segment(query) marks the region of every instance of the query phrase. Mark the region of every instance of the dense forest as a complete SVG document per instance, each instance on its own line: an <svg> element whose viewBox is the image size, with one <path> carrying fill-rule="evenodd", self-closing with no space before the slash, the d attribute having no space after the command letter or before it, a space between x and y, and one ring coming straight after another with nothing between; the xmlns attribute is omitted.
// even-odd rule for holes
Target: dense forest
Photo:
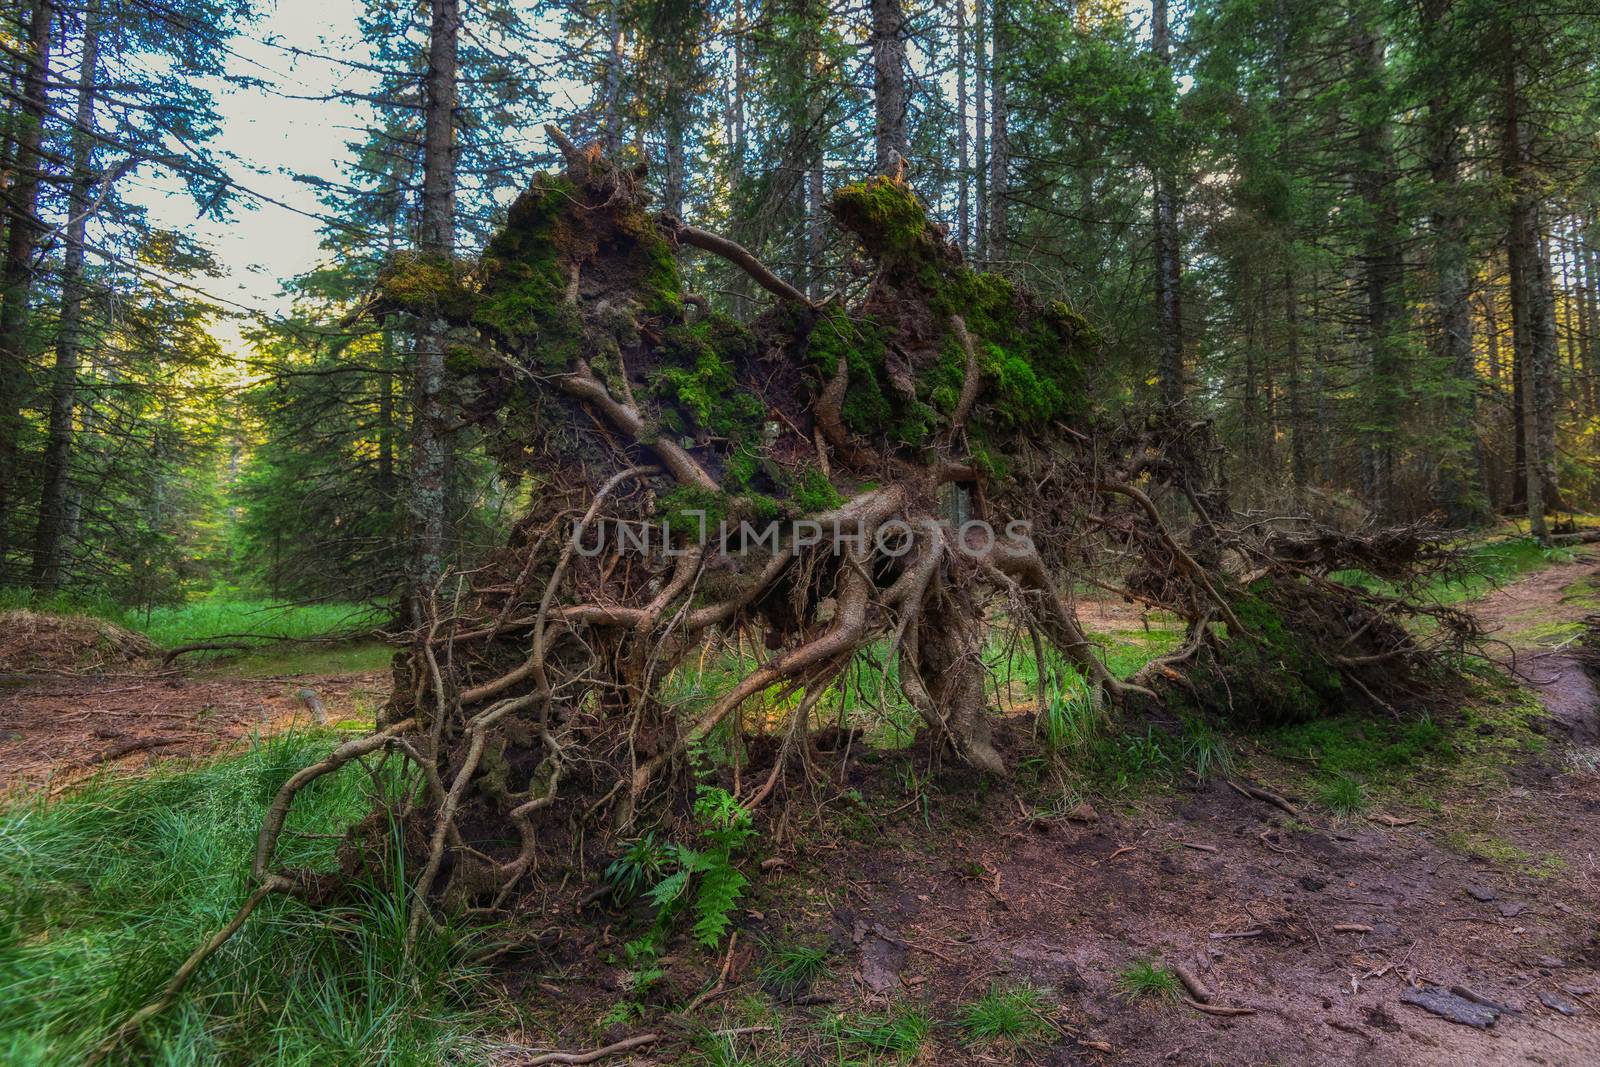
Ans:
<svg viewBox="0 0 1600 1067"><path fill-rule="evenodd" d="M542 123L643 167L658 210L730 237L814 298L849 278L852 250L821 218L836 187L897 166L970 263L1067 300L1100 338L1089 393L1101 410L1180 397L1216 426L1236 499L1262 511L1466 526L1523 513L1540 529L1593 502L1599 327L1594 20L1584 10L1509 3L1200 3L1191 10L1000 2L918 5L611 3L593 6L366 5L359 50L333 56L367 118L335 183L315 178L324 247L287 286L293 314L270 313L213 295L210 251L149 219L151 189L189 197L199 215L300 210L252 189L253 160L215 150L218 91L290 92L228 59L241 39L272 41L269 10L228 3L175 6L100 2L17 7L6 26L4 322L0 322L0 551L5 585L160 603L224 584L285 598L398 598L428 539L451 565L470 565L536 484L499 475L477 428L451 428L451 376L414 320L360 316L386 266L414 250L476 255L530 175L556 160ZM685 256L685 274L716 310L747 317L755 283L722 260ZM226 319L240 323L244 347L216 340Z"/></svg>
<svg viewBox="0 0 1600 1067"><path fill-rule="evenodd" d="M10 1063L777 1064L1072 1062L1600 1062L1596 810L1600 803L1600 50L1600 6L1496 0L1066 0L584 0L344 0L18 0L0 33L0 946L0 1060Z"/></svg>

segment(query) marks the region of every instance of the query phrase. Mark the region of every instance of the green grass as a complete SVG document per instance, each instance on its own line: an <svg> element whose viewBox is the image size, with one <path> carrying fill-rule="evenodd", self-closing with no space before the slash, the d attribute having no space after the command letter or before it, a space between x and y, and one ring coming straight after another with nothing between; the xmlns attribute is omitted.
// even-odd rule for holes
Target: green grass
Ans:
<svg viewBox="0 0 1600 1067"><path fill-rule="evenodd" d="M1553 563L1569 562L1575 557L1569 549L1544 547L1531 537L1514 537L1484 542L1464 549L1461 572L1452 577L1437 581L1420 590L1424 598L1448 605L1479 597L1496 587L1523 574ZM1370 589L1393 592L1392 584L1359 571L1340 571L1330 576L1336 580Z"/></svg>
<svg viewBox="0 0 1600 1067"><path fill-rule="evenodd" d="M1266 735L1268 748L1280 755L1314 763L1320 777L1331 781L1345 776L1371 780L1394 777L1411 767L1428 759L1448 760L1457 754L1443 727L1428 717L1409 722L1397 722L1352 714L1279 728Z"/></svg>
<svg viewBox="0 0 1600 1067"><path fill-rule="evenodd" d="M1318 788L1316 799L1321 806L1337 816L1348 817L1364 811L1368 805L1365 787L1355 779L1343 774L1325 782Z"/></svg>
<svg viewBox="0 0 1600 1067"><path fill-rule="evenodd" d="M1180 980L1173 971L1150 960L1141 960L1133 963L1118 974L1115 985L1118 994L1129 1000L1148 998L1162 1000L1177 1000L1182 992Z"/></svg>
<svg viewBox="0 0 1600 1067"><path fill-rule="evenodd" d="M28 802L0 812L0 1062L21 1067L75 1063L162 987L186 955L224 924L245 897L250 856L263 811L278 787L299 767L326 754L339 735L326 731L267 738L244 755L207 765L128 780L99 779L54 803ZM322 1064L433 1064L472 1054L490 994L483 973L470 960L475 940L452 930L424 932L409 960L402 951L407 919L400 871L355 886L341 903L313 910L297 900L272 897L200 971L175 1006L148 1026L134 1051L163 1064L235 1063ZM333 870L337 834L371 810L373 779L355 769L317 781L300 796L279 849L284 866Z"/></svg>
<svg viewBox="0 0 1600 1067"><path fill-rule="evenodd" d="M817 946L794 945L772 947L760 974L763 986L777 997L791 998L809 991L814 982L827 973L828 948Z"/></svg>
<svg viewBox="0 0 1600 1067"><path fill-rule="evenodd" d="M1018 1044L1036 1037L1050 1028L1045 1016L1049 1006L1042 991L1027 985L1005 988L994 986L979 1000L967 1006L961 1013L960 1023L967 1041L976 1044L1007 1042Z"/></svg>
<svg viewBox="0 0 1600 1067"><path fill-rule="evenodd" d="M841 1061L845 1060L848 1053L861 1051L886 1055L903 1060L914 1059L919 1055L931 1036L934 1023L927 1011L919 1006L900 1004L881 1014L852 1013L831 1016L823 1024L824 1036L833 1043Z"/></svg>
<svg viewBox="0 0 1600 1067"><path fill-rule="evenodd" d="M119 606L106 601L59 596L39 600L27 590L0 590L0 609L23 608L46 613L91 615L142 633L160 647L171 648L236 635L255 635L238 639L242 644L264 644L277 639L311 639L358 630L371 630L389 619L387 610L367 604L340 602L300 604L219 596L203 598L177 605L155 606L147 610Z"/></svg>
<svg viewBox="0 0 1600 1067"><path fill-rule="evenodd" d="M391 666L395 652L394 647L375 641L368 641L324 646L289 645L266 648L212 663L207 669L231 677L255 678L316 676L384 671Z"/></svg>

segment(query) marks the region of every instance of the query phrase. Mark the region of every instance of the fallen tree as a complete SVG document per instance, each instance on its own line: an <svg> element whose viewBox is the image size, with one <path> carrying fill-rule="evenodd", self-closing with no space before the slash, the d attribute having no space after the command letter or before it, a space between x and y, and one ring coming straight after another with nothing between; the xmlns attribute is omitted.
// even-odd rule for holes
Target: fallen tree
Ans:
<svg viewBox="0 0 1600 1067"><path fill-rule="evenodd" d="M1467 616L1425 604L1414 589L1454 558L1437 537L1419 528L1356 536L1256 520L1231 510L1207 424L1176 408L1109 418L1087 403L1084 369L1096 349L1093 329L1063 303L1042 301L1002 276L972 270L900 177L881 176L839 188L828 210L856 243L862 282L814 303L732 241L648 212L643 175L554 135L567 160L564 173L537 177L476 264L417 257L396 262L368 311L446 320L460 418L483 424L507 473L530 480L534 491L508 543L484 568L434 589L429 617L396 670L395 690L377 734L345 746L285 784L262 831L252 872L259 887L315 895L323 880L274 869L276 839L299 788L374 751L395 751L420 768L418 792L399 810L414 871L412 932L437 909L503 906L544 853L567 845L575 825L628 829L644 810L682 810L696 751L758 697L773 738L766 775L747 777L733 798L749 810L771 796L792 762L805 766L819 705L867 655L916 712L935 747L987 774L1008 773L994 738L983 655L995 626L1057 651L1106 702L1178 705L1245 719L1295 719L1358 703L1387 709L1409 700L1474 633ZM1188 627L1182 647L1125 680L1107 670L1064 593L1109 545L1138 560L1115 589L1131 600L1175 613ZM684 245L727 259L775 298L747 325L683 288L676 255ZM666 693L674 672L733 634L766 652L707 702L683 712ZM348 867L373 861L382 832L358 827L344 851ZM1351 566L1390 583L1386 591L1337 579Z"/></svg>

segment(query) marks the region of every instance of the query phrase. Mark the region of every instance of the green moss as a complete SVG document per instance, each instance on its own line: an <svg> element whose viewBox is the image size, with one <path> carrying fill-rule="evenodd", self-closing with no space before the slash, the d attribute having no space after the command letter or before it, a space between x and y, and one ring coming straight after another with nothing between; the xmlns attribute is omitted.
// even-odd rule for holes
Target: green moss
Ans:
<svg viewBox="0 0 1600 1067"><path fill-rule="evenodd" d="M388 309L421 317L442 318L454 321L468 316L475 302L473 291L464 283L464 272L457 263L447 257L406 252L395 255L379 280L379 287L384 303Z"/></svg>
<svg viewBox="0 0 1600 1067"><path fill-rule="evenodd" d="M755 341L739 322L718 313L694 324L670 326L662 334L662 365L652 377L651 392L661 408L661 425L677 433L700 433L725 440L733 448L758 441L765 412L762 402L737 382L734 367L753 358ZM754 469L745 471L744 482Z"/></svg>
<svg viewBox="0 0 1600 1067"><path fill-rule="evenodd" d="M788 489L791 504L799 513L807 515L830 510L841 505L844 499L823 472L815 467L807 467L798 477L790 477Z"/></svg>
<svg viewBox="0 0 1600 1067"><path fill-rule="evenodd" d="M938 247L939 239L929 232L926 211L909 185L902 181L884 176L877 176L864 181L845 185L836 192L831 205L831 211L840 224L858 236L867 250L881 260L907 260L929 255Z"/></svg>
<svg viewBox="0 0 1600 1067"><path fill-rule="evenodd" d="M659 497L657 515L667 525L674 540L707 543L715 536L718 529L730 515L730 498L727 493L682 484Z"/></svg>
<svg viewBox="0 0 1600 1067"><path fill-rule="evenodd" d="M1026 429L1080 413L1083 408L1083 356L1095 339L1086 322L1058 300L1040 308L1003 275L970 270L927 222L925 210L908 186L893 179L877 178L840 188L831 206L836 219L859 238L865 250L878 259L891 288L927 305L940 329L938 362L921 370L910 402L887 389L882 375L882 346L891 339L880 327L875 337L858 338L863 325L837 313L823 316L812 339L814 358L822 374L831 374L843 349L849 354L852 385L844 421L853 432L884 431L899 444L917 445L957 408L966 378L966 353L949 324L950 316L960 314L973 341L982 380L980 401L988 410L974 425L1001 430Z"/></svg>
<svg viewBox="0 0 1600 1067"><path fill-rule="evenodd" d="M540 175L512 205L506 226L496 234L484 253L480 270L484 283L471 318L476 325L531 354L541 366L562 370L582 354L582 323L576 310L565 299L569 280L563 264L562 249L572 241L563 218L579 194L565 178Z"/></svg>

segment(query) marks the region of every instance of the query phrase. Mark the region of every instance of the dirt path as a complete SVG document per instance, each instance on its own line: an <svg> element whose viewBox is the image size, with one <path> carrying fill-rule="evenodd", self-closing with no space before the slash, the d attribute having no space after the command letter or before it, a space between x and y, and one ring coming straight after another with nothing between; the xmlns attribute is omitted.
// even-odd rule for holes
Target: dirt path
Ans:
<svg viewBox="0 0 1600 1067"><path fill-rule="evenodd" d="M330 721L367 716L385 695L386 675L354 674L294 678L168 677L150 673L84 674L7 675L0 678L0 795L27 793L47 785L52 791L110 767L119 771L144 768L155 760L216 754L242 742L255 732L277 732L311 720L296 692L305 687L313 688L324 701Z"/></svg>
<svg viewBox="0 0 1600 1067"><path fill-rule="evenodd" d="M1023 801L1008 790L983 795L974 782L946 782L927 822L887 769L852 768L864 811L905 811L889 825L865 825L847 841L801 835L740 945L829 941L841 955L832 977L816 986L828 1008L792 1011L785 1033L817 1032L819 1011L873 1012L910 1000L948 1021L992 986L1027 982L1048 991L1054 1035L1029 1047L974 1049L953 1026L938 1027L922 1062L1072 1064L1537 1064L1581 1066L1600 1063L1600 760L1550 729L1512 695L1506 707L1451 724L1465 750L1478 738L1486 745L1447 770L1424 770L1361 817L1339 819L1294 795L1296 765L1255 754L1250 769L1298 803L1295 816L1215 781L1131 801L1097 799L1088 820L1028 818ZM1592 558L1536 574L1487 598L1485 618L1558 620L1579 607L1562 603L1562 592L1598 569ZM1119 996L1117 975L1142 959L1188 966L1213 993L1214 1003L1255 1012L1223 1018L1176 1003ZM1541 660L1535 679L1555 718L1593 725L1600 711L1589 684L1560 665ZM1431 998L1448 1010L1476 1015L1483 1028L1446 1020L1415 1002ZM762 954L747 948L733 972L754 973Z"/></svg>

